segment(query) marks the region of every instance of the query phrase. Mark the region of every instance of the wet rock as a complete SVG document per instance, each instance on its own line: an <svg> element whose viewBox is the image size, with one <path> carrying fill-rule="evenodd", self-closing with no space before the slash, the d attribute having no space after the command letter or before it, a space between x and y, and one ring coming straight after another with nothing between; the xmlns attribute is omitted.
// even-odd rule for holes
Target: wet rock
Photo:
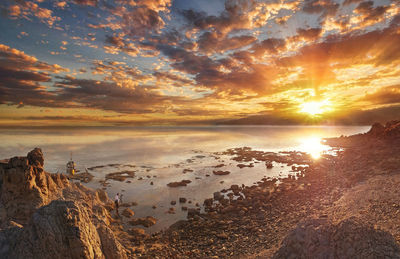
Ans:
<svg viewBox="0 0 400 259"><path fill-rule="evenodd" d="M218 171L213 171L213 174L218 175L227 175L231 173L228 171L224 171L220 170Z"/></svg>
<svg viewBox="0 0 400 259"><path fill-rule="evenodd" d="M128 217L128 218L133 216L134 215L134 211L133 211L129 208L125 208L122 213L123 216Z"/></svg>
<svg viewBox="0 0 400 259"><path fill-rule="evenodd" d="M272 169L273 167L273 166L272 162L266 162L266 168L268 169Z"/></svg>
<svg viewBox="0 0 400 259"><path fill-rule="evenodd" d="M171 182L166 185L169 187L175 187L188 186L186 185L192 182L189 180L183 180L179 182Z"/></svg>
<svg viewBox="0 0 400 259"><path fill-rule="evenodd" d="M72 175L69 176L70 179L79 180L80 182L89 183L94 177L93 175L88 172L82 172L84 173L79 173Z"/></svg>
<svg viewBox="0 0 400 259"><path fill-rule="evenodd" d="M220 168L225 166L225 164L219 164L215 166L213 167L215 168Z"/></svg>
<svg viewBox="0 0 400 259"><path fill-rule="evenodd" d="M191 169L183 169L183 174L190 173L188 172L193 172L193 170Z"/></svg>
<svg viewBox="0 0 400 259"><path fill-rule="evenodd" d="M118 181L124 181L128 178L134 178L135 176L135 171L130 171L127 170L123 171L117 172L106 174L105 179L108 180L110 179Z"/></svg>
<svg viewBox="0 0 400 259"><path fill-rule="evenodd" d="M245 167L249 167L250 168L254 167L254 165L255 164L251 163L247 165L245 164L238 164L237 167L239 167L241 169Z"/></svg>
<svg viewBox="0 0 400 259"><path fill-rule="evenodd" d="M149 216L142 218L131 219L133 220L129 221L130 224L135 226L137 225L141 225L145 227L149 227L154 225L155 223L156 225L157 220L156 218Z"/></svg>

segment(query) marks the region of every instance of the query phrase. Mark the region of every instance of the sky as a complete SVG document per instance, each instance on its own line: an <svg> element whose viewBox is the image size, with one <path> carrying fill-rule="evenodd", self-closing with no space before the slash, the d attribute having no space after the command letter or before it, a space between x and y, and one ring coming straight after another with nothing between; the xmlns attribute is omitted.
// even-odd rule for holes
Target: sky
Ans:
<svg viewBox="0 0 400 259"><path fill-rule="evenodd" d="M46 126L53 125L66 126L212 124L255 116L272 124L299 123L362 124L377 120L400 119L400 0L267 0L113 0L30 0L3 0L0 4L0 126Z"/></svg>

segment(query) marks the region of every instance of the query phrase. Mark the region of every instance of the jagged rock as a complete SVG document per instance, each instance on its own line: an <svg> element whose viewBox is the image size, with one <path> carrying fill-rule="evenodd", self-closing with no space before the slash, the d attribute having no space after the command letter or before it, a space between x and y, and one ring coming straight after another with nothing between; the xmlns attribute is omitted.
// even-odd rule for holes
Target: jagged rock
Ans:
<svg viewBox="0 0 400 259"><path fill-rule="evenodd" d="M6 243L0 242L0 257L3 258L111 258L127 258L126 254L110 229L103 224L97 229L95 225L91 220L91 214L86 207L78 202L56 200L46 206L42 207L35 212L26 227L17 229L13 236L13 240L8 239Z"/></svg>
<svg viewBox="0 0 400 259"><path fill-rule="evenodd" d="M301 223L285 237L278 251L274 254L273 258L384 258L388 256L390 258L400 258L400 248L393 236L386 232L381 230L376 230L371 226L364 223L353 217L342 221L335 225L330 223L325 219L312 219L305 222Z"/></svg>
<svg viewBox="0 0 400 259"><path fill-rule="evenodd" d="M61 174L49 174L43 170L44 159L40 149L35 149L29 153L27 157L15 157L0 163L0 220L1 224L0 239L0 258L127 258L126 252L119 242L110 227L111 217L106 207L112 202L103 190L94 191L85 187L79 183L73 183L68 181L67 177Z"/></svg>
<svg viewBox="0 0 400 259"><path fill-rule="evenodd" d="M39 148L35 148L35 149L31 151L27 154L27 158L29 162L30 165L38 167L43 167L44 165L44 157L41 149Z"/></svg>
<svg viewBox="0 0 400 259"><path fill-rule="evenodd" d="M4 163L0 164L0 201L6 211L5 215L19 223L23 224L29 219L35 210L42 206L47 204L52 200L63 196L63 188L71 188L69 181L64 175L51 174L44 172L42 167L44 163L42 152L39 148L35 148L34 150L28 153L28 157L14 157L10 159L7 164ZM5 218L0 220L4 222Z"/></svg>

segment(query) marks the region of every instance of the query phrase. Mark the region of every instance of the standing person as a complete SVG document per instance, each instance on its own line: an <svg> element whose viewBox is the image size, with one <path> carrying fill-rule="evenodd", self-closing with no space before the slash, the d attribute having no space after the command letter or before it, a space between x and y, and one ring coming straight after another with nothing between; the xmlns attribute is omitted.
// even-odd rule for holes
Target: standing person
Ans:
<svg viewBox="0 0 400 259"><path fill-rule="evenodd" d="M118 211L120 200L120 198L119 193L117 193L114 200L115 204L116 212L118 216Z"/></svg>

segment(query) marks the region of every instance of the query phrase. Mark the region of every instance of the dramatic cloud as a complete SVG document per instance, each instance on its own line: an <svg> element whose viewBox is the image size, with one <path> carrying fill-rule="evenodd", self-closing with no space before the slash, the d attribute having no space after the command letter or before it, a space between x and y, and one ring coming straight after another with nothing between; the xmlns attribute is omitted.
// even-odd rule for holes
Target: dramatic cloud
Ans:
<svg viewBox="0 0 400 259"><path fill-rule="evenodd" d="M16 113L27 112L21 119L40 121L40 115L31 113L47 109L42 120L79 121L77 114L90 121L109 123L169 121L178 123L202 121L212 122L249 116L251 121L269 120L278 123L306 123L310 121L353 123L365 122L368 115L378 118L395 117L400 103L400 7L395 0L374 1L370 0L227 0L221 1L121 0L106 1L90 0L69 0L61 1L20 0L1 3L0 8L4 15L0 17L3 29L0 44L0 106ZM310 118L311 114L301 113L302 104L320 102L330 105L321 118ZM11 117L5 112L0 112L0 118ZM347 120L345 116L354 116L354 121Z"/></svg>
<svg viewBox="0 0 400 259"><path fill-rule="evenodd" d="M367 101L374 104L400 104L400 85L393 85L395 86L390 86L379 89L376 91L372 93L367 94L360 100L364 101Z"/></svg>

